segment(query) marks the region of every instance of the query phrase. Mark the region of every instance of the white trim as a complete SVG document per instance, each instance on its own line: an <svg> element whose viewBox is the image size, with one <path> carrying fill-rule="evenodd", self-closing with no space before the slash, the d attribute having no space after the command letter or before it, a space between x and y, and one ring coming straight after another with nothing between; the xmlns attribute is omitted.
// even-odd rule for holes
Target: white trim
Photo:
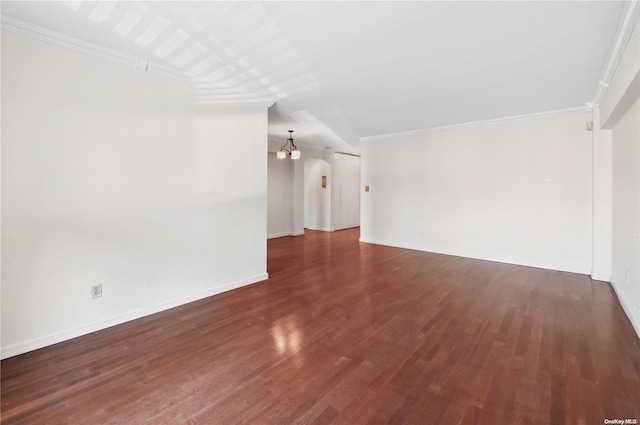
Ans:
<svg viewBox="0 0 640 425"><path fill-rule="evenodd" d="M129 66L144 72L150 72L183 81L193 85L198 89L216 89L224 92L227 97L220 100L207 100L202 103L217 104L257 104L271 107L275 102L274 98L251 97L251 93L246 93L223 84L213 82L166 65L152 61L80 39L6 15L0 13L0 28L65 48Z"/></svg>
<svg viewBox="0 0 640 425"><path fill-rule="evenodd" d="M334 229L329 227L321 227L317 228L307 227L307 229L315 231L319 231L332 232L334 231Z"/></svg>
<svg viewBox="0 0 640 425"><path fill-rule="evenodd" d="M76 38L9 16L2 14L0 17L1 28L10 31L42 41L95 56L131 66L137 69L140 58L112 49L101 46Z"/></svg>
<svg viewBox="0 0 640 425"><path fill-rule="evenodd" d="M436 254L449 255L486 261L490 261L521 266L539 268L551 270L556 270L580 274L586 274L578 270L569 270L552 265L528 264L515 263L497 259L472 257L456 254L452 254L444 252L438 252L428 251L387 243L376 242L376 241L360 238L358 242L363 243L375 244L389 246L405 249L419 250L423 252L431 252ZM620 295L619 291L616 288L615 283L605 276L593 275L591 277L593 280L602 281L606 283L610 283L619 302L637 334L640 338L640 323L637 322L631 313L631 309Z"/></svg>
<svg viewBox="0 0 640 425"><path fill-rule="evenodd" d="M595 274L591 274L591 278L592 280L606 282L610 282L610 276L605 275L601 275L597 274L593 273Z"/></svg>
<svg viewBox="0 0 640 425"><path fill-rule="evenodd" d="M438 251L398 244L393 242L381 241L377 241L360 238L359 241L363 243L367 243L388 246L398 248L444 255L466 258L484 261L488 261L519 266L536 268L555 271L559 271L580 274L589 276L590 271L579 268L573 268L562 266L558 264L544 263L515 262L510 260L492 257L478 256L469 255L465 253L461 253L444 251Z"/></svg>
<svg viewBox="0 0 640 425"><path fill-rule="evenodd" d="M621 21L620 26L616 37L611 48L611 52L603 70L602 75L599 81L592 101L586 105L599 106L621 60L635 27L635 24L640 16L640 0L630 0Z"/></svg>
<svg viewBox="0 0 640 425"><path fill-rule="evenodd" d="M582 112L587 112L590 110L585 106L578 107L570 108L528 114L491 119L437 127L393 133L372 136L362 137L359 140L363 142L415 135L440 131L445 131L451 129L503 122L508 121L513 121L538 118Z"/></svg>
<svg viewBox="0 0 640 425"><path fill-rule="evenodd" d="M268 272L248 279L222 285L212 289L143 308L106 319L94 322L84 326L56 333L3 347L1 351L0 358L4 359L51 345L84 335L137 319L179 306L215 295L262 281L268 279Z"/></svg>
<svg viewBox="0 0 640 425"><path fill-rule="evenodd" d="M304 235L304 231L300 231L302 232L286 232L268 235L267 238L267 239L271 239L283 237L294 236L299 236Z"/></svg>
<svg viewBox="0 0 640 425"><path fill-rule="evenodd" d="M631 308L626 303L620 293L617 289L615 284L612 280L610 283L619 302L628 318L637 334L640 338L640 324L636 321L631 313Z"/></svg>
<svg viewBox="0 0 640 425"><path fill-rule="evenodd" d="M289 232L284 232L282 233L272 234L267 236L267 239L271 239L283 237L291 236L293 235Z"/></svg>

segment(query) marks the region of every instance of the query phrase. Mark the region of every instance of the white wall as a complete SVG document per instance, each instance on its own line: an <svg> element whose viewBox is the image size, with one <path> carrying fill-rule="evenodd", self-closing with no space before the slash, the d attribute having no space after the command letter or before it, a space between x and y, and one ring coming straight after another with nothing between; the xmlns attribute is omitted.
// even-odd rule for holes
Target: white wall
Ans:
<svg viewBox="0 0 640 425"><path fill-rule="evenodd" d="M633 29L627 45L624 48L623 54L601 102L599 110L600 117L599 118L603 128L612 128L616 123L630 108L638 97L640 97L640 20L638 20Z"/></svg>
<svg viewBox="0 0 640 425"><path fill-rule="evenodd" d="M640 21L637 21L609 88L604 95L601 105L599 118L605 128L611 129L612 163L612 216L611 283L615 289L621 303L636 331L640 336Z"/></svg>
<svg viewBox="0 0 640 425"><path fill-rule="evenodd" d="M360 157L346 154L334 153L333 171L332 204L333 228L336 230L358 227L360 224Z"/></svg>
<svg viewBox="0 0 640 425"><path fill-rule="evenodd" d="M293 224L291 216L292 212L292 189L291 185L292 161L288 159L284 160L278 159L275 153L269 152L268 157L267 220L267 232L268 238L273 238L292 235L293 229Z"/></svg>
<svg viewBox="0 0 640 425"><path fill-rule="evenodd" d="M313 230L332 231L331 224L331 197L332 183L330 178L331 174L331 166L324 160L313 158L307 158L304 163L304 227ZM327 184L325 188L322 187L322 176L327 176Z"/></svg>
<svg viewBox="0 0 640 425"><path fill-rule="evenodd" d="M269 154L268 169L268 212L267 216L268 228L268 237L273 238L285 236L299 236L304 234L304 165L305 159L322 157L324 152L304 147L299 147L301 154L301 159L297 160L285 159L277 159L276 154L284 142L270 141L268 145Z"/></svg>
<svg viewBox="0 0 640 425"><path fill-rule="evenodd" d="M2 45L2 357L11 356L266 278L266 156L267 106L243 110L214 110L195 103L190 85L3 31ZM91 300L89 286L103 283L103 297ZM228 155L229 140L244 148L242 156Z"/></svg>
<svg viewBox="0 0 640 425"><path fill-rule="evenodd" d="M611 278L611 266L612 252L611 248L612 230L612 154L611 131L601 128L599 108L595 107L592 113L593 127L592 138L593 160L593 233L592 279L609 282Z"/></svg>
<svg viewBox="0 0 640 425"><path fill-rule="evenodd" d="M361 241L370 242L462 256L590 274L592 250L592 227L591 135L586 129L587 118L583 112L491 123L427 132L364 140L362 150L362 173L361 186L370 185L370 192L362 192Z"/></svg>
<svg viewBox="0 0 640 425"><path fill-rule="evenodd" d="M292 160L291 171L292 180L291 183L292 199L291 208L291 212L292 236L299 236L304 234L304 156L298 160Z"/></svg>
<svg viewBox="0 0 640 425"><path fill-rule="evenodd" d="M611 280L636 329L640 335L640 176L640 98L635 103L613 128L613 199L612 276Z"/></svg>

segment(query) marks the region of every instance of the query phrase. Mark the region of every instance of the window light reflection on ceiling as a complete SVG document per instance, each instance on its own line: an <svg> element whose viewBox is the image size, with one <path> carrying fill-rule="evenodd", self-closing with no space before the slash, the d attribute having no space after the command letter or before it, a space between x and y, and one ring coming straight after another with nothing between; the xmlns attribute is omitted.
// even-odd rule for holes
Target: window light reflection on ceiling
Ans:
<svg viewBox="0 0 640 425"><path fill-rule="evenodd" d="M214 63L213 59L214 58L210 57L202 61L190 69L189 72L190 73L194 75L200 75L205 71L212 67Z"/></svg>
<svg viewBox="0 0 640 425"><path fill-rule="evenodd" d="M143 48L148 46L150 44L170 25L170 21L165 18L161 15L158 15L155 20L151 23L143 33L136 39L134 43L138 46Z"/></svg>
<svg viewBox="0 0 640 425"><path fill-rule="evenodd" d="M232 19L228 20L223 27L219 28L219 33L226 37L230 37L237 33L245 31L247 27L253 27L257 26L256 22L265 16L266 12L262 5L258 3L255 3L245 10L232 17Z"/></svg>
<svg viewBox="0 0 640 425"><path fill-rule="evenodd" d="M149 9L149 6L143 3L138 2L134 2L132 6L129 10L113 29L113 32L121 36L122 37L126 37L135 27L138 23L147 13Z"/></svg>
<svg viewBox="0 0 640 425"><path fill-rule="evenodd" d="M194 6L191 2L179 2L175 1L173 2L167 2L168 4L168 9L174 14L180 16L184 14L188 11Z"/></svg>
<svg viewBox="0 0 640 425"><path fill-rule="evenodd" d="M197 43L191 47L178 56L175 60L172 61L172 65L176 67L181 68L190 62L202 53L206 51L206 47L201 43Z"/></svg>
<svg viewBox="0 0 640 425"><path fill-rule="evenodd" d="M88 17L93 21L99 24L101 24L110 16L113 11L115 7L115 2L108 2L104 1L95 3L95 6L91 12Z"/></svg>
<svg viewBox="0 0 640 425"><path fill-rule="evenodd" d="M216 3L216 7L204 8L203 13L195 13L196 9L193 4L168 4L156 9L153 3L141 1L119 3L115 1L94 2L67 0L63 4L93 22L110 27L112 32L145 51L138 53L145 65L151 56L162 65L172 67L186 74L196 82L216 85L216 89L210 100L232 101L246 99L280 99L293 89L309 84L310 75L295 53L275 22L266 18L267 14L263 4L243 2ZM282 63L291 64L283 69Z"/></svg>
<svg viewBox="0 0 640 425"><path fill-rule="evenodd" d="M156 49L153 53L156 57L164 58L182 44L189 38L189 34L181 30L177 32Z"/></svg>
<svg viewBox="0 0 640 425"><path fill-rule="evenodd" d="M81 6L83 2L82 0L72 1L74 0L66 0L68 1L64 1L64 5L75 11L79 11L78 10Z"/></svg>
<svg viewBox="0 0 640 425"><path fill-rule="evenodd" d="M250 64L245 60L241 58L241 59L236 60L236 62L235 63L241 67L246 68L250 66Z"/></svg>
<svg viewBox="0 0 640 425"><path fill-rule="evenodd" d="M236 70L236 68L231 65L228 65L221 69L218 69L212 73L206 76L206 78L212 81L216 81L230 75L234 74Z"/></svg>

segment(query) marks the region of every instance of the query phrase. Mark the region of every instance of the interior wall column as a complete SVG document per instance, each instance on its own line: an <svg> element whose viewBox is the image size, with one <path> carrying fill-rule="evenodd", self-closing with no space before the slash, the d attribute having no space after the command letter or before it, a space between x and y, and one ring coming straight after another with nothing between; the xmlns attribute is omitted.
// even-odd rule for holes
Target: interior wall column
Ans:
<svg viewBox="0 0 640 425"><path fill-rule="evenodd" d="M290 160L291 164L290 173L291 171L291 196L292 200L291 205L291 216L292 236L304 235L304 159L302 158L297 160Z"/></svg>
<svg viewBox="0 0 640 425"><path fill-rule="evenodd" d="M335 149L328 147L325 150L325 160L330 166L330 174L327 178L327 189L330 190L331 207L330 212L329 225L330 231L335 231L335 220L338 213L336 210L337 206L339 206L339 194L336 189L335 182Z"/></svg>
<svg viewBox="0 0 640 425"><path fill-rule="evenodd" d="M593 152L593 219L593 252L592 279L609 282L611 278L612 266L612 145L611 130L600 129L600 111L596 106L593 110L593 130L592 134Z"/></svg>

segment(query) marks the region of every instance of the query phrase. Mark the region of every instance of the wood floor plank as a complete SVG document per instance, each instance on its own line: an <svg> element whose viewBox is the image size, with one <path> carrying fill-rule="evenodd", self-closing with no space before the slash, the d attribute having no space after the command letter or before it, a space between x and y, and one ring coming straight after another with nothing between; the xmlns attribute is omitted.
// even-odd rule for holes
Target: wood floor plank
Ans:
<svg viewBox="0 0 640 425"><path fill-rule="evenodd" d="M602 424L606 418L640 419L640 342L609 284L593 281L587 276L360 243L358 229L330 233L309 231L301 237L268 240L268 280L2 361L1 368L1 422L8 425L73 424L377 424Z"/></svg>

